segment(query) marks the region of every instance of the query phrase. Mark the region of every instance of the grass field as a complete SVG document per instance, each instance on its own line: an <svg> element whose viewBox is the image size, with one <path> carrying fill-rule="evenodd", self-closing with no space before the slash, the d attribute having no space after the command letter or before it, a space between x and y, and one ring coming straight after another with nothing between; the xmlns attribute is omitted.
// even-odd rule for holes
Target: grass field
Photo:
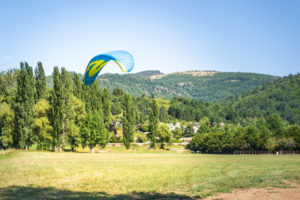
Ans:
<svg viewBox="0 0 300 200"><path fill-rule="evenodd" d="M300 155L207 155L201 154L179 153L172 151L146 151L99 153L75 153L69 152L59 153L28 151L12 151L0 154L0 199L126 199L190 199L206 197L222 192L229 192L237 188L264 187L286 187L283 181L300 182Z"/></svg>

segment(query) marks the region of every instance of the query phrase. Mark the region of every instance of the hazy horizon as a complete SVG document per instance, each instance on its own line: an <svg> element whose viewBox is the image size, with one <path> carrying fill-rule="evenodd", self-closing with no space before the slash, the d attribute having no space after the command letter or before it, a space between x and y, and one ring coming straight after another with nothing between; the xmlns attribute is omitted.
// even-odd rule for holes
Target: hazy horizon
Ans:
<svg viewBox="0 0 300 200"><path fill-rule="evenodd" d="M147 69L139 71L134 71L129 73L125 73L121 71L106 70L100 73L99 77L100 76L104 74L118 74L123 75L130 74L134 74L147 71L158 71L163 74L170 74L183 72L190 71L204 71L202 72L209 71L215 71L223 73L251 73L267 75L282 77L290 75L291 74L283 75L275 75L266 73L262 73L247 71L241 72L243 71L223 71L210 69L208 70L202 69L204 70L194 69L190 69L178 71L168 72L164 72L158 69L152 69L152 68L147 70ZM10 70L19 69L19 67L13 67L15 68L10 68L3 70L0 71L0 73L3 72ZM65 68L70 72L74 72L79 74L84 75L84 72L79 72ZM49 73L44 74L47 76L52 76L52 72L48 74ZM34 70L36 66L33 66L28 63L33 69ZM298 72L295 73L291 75L294 75L300 73ZM114 68L118 68L118 66L113 66ZM62 66L63 67L58 67L60 68L64 67Z"/></svg>

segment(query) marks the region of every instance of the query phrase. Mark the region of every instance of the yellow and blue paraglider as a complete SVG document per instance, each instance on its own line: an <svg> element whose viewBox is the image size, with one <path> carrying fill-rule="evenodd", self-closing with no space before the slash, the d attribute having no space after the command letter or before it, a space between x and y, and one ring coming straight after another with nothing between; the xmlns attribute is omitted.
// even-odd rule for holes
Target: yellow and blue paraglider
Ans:
<svg viewBox="0 0 300 200"><path fill-rule="evenodd" d="M91 60L88 64L85 73L85 85L89 85L93 83L96 78L105 65L111 60L114 60L119 66L123 72L130 72L133 68L134 64L134 60L131 54L125 51L112 51L110 52L106 52L108 53L98 55L91 59Z"/></svg>

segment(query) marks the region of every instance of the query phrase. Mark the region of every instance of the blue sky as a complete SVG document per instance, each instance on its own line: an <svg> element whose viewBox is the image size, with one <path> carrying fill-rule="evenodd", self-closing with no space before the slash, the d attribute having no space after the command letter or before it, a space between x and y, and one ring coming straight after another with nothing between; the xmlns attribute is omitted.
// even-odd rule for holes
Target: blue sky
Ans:
<svg viewBox="0 0 300 200"><path fill-rule="evenodd" d="M135 0L31 0L0 0L0 71L19 66L19 62L26 61L35 68L37 61L42 61L47 75L51 74L54 66L64 66L67 70L83 73L89 60L94 56L112 50L127 50L135 57L135 67L132 72L157 69L165 73L188 70L208 70L252 72L283 76L300 72L300 0L282 0L232 0ZM109 63L102 72L119 72L118 66L113 63Z"/></svg>

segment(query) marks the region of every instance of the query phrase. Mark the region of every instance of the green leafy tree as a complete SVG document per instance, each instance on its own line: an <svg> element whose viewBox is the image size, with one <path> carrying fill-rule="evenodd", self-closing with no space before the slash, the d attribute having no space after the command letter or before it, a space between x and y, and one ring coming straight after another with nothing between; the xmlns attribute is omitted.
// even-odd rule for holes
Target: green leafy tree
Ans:
<svg viewBox="0 0 300 200"><path fill-rule="evenodd" d="M209 118L205 116L206 117L202 117L199 121L199 126L200 126L198 130L197 129L197 133L206 133L210 132L210 128L209 125L210 127L210 122Z"/></svg>
<svg viewBox="0 0 300 200"><path fill-rule="evenodd" d="M69 73L63 67L60 74L58 67L55 66L53 76L53 88L51 100L52 110L52 115L53 137L53 150L57 151L57 148L61 152L64 144L66 144L68 135L72 130L73 123L72 119L74 118L73 113L71 102L71 96L73 92L73 87L71 78Z"/></svg>
<svg viewBox="0 0 300 200"><path fill-rule="evenodd" d="M162 123L162 124L159 125L158 130L158 134L160 146L161 149L164 149L165 143L171 143L172 137L172 132L170 130L168 125Z"/></svg>
<svg viewBox="0 0 300 200"><path fill-rule="evenodd" d="M274 136L274 133L273 133L267 128L266 121L264 118L260 118L256 120L255 121L255 127L258 129L259 133L255 139L254 137L254 142L256 142L255 146L256 146L257 149L262 150L266 150L266 145L267 141L269 138ZM247 129L246 130L247 132Z"/></svg>
<svg viewBox="0 0 300 200"><path fill-rule="evenodd" d="M300 147L300 126L298 125L293 125L289 127L287 131L287 135L290 137L292 137L295 141L296 145L295 143L295 149L298 149L299 151Z"/></svg>
<svg viewBox="0 0 300 200"><path fill-rule="evenodd" d="M234 132L234 139L233 137L234 142L235 150L245 150L247 145L246 144L245 131L242 126L238 126L233 130Z"/></svg>
<svg viewBox="0 0 300 200"><path fill-rule="evenodd" d="M85 105L82 101L75 97L76 96L71 95L71 103L73 114L72 112L72 117L69 122L70 123L67 138L69 144L70 144L72 152L73 151L74 151L76 147L78 147L80 143L81 138L80 133L80 128L82 124L82 122L85 118L86 116Z"/></svg>
<svg viewBox="0 0 300 200"><path fill-rule="evenodd" d="M236 132L232 131L233 127L233 125L231 125L227 124L224 128L224 134L223 134L221 139L222 143L223 144L219 144L223 146L222 149L223 152L228 153L232 153L236 150L235 143L235 133Z"/></svg>
<svg viewBox="0 0 300 200"><path fill-rule="evenodd" d="M166 106L161 106L159 110L159 120L162 122L166 121L167 115L167 111L165 107Z"/></svg>
<svg viewBox="0 0 300 200"><path fill-rule="evenodd" d="M209 135L208 133L204 133L202 134L197 134L193 137L191 141L187 146L187 148L191 150L191 151L198 152L196 151L205 152L207 151L207 147L206 147L205 143L208 139Z"/></svg>
<svg viewBox="0 0 300 200"><path fill-rule="evenodd" d="M271 115L267 118L266 123L267 128L274 133L275 133L276 136L283 136L284 132L284 123L280 116L278 114L274 114L272 115Z"/></svg>
<svg viewBox="0 0 300 200"><path fill-rule="evenodd" d="M210 129L208 125L204 124L202 125L198 128L197 133L209 133L210 131Z"/></svg>
<svg viewBox="0 0 300 200"><path fill-rule="evenodd" d="M21 63L21 68L17 78L17 87L16 102L15 109L16 131L15 140L20 148L27 150L34 142L35 138L33 133L34 113L34 99L35 93L33 72L31 67L26 63Z"/></svg>
<svg viewBox="0 0 300 200"><path fill-rule="evenodd" d="M148 132L149 130L149 125L147 124L142 124L140 130L140 131L144 132Z"/></svg>
<svg viewBox="0 0 300 200"><path fill-rule="evenodd" d="M69 72L66 71L65 68L62 68L61 71L62 92L62 108L61 106L62 112L62 119L61 117L62 123L62 127L61 132L62 130L61 137L61 141L59 150L62 151L63 145L65 145L66 144L68 135L72 134L72 130L74 131L73 125L74 123L73 118L74 120L74 113L71 101L71 97L73 94L73 89L72 80Z"/></svg>
<svg viewBox="0 0 300 200"><path fill-rule="evenodd" d="M60 146L62 142L61 138L62 132L62 127L63 107L63 93L61 76L58 67L54 67L53 78L53 89L51 92L51 104L52 108L51 117L51 122L53 129L52 135L53 139L53 144L52 146L54 151L57 151L58 147Z"/></svg>
<svg viewBox="0 0 300 200"><path fill-rule="evenodd" d="M19 70L18 69L14 69L12 70L8 70L5 72L0 72L0 99L1 103L3 101L9 104L12 109L14 109L15 105L16 95L17 82L17 78L19 74Z"/></svg>
<svg viewBox="0 0 300 200"><path fill-rule="evenodd" d="M10 147L13 143L13 137L12 133L14 126L13 122L14 118L14 113L13 111L7 103L3 102L4 103L0 103L0 147L2 146L6 148Z"/></svg>
<svg viewBox="0 0 300 200"><path fill-rule="evenodd" d="M102 94L100 90L96 81L93 84L86 86L83 87L84 91L84 96L86 111L88 113L96 114L100 116L104 115L103 114L103 112L102 107L103 109L102 102Z"/></svg>
<svg viewBox="0 0 300 200"><path fill-rule="evenodd" d="M109 123L111 122L111 96L108 90L106 89L108 88L104 88L102 99L103 105L102 103L103 109L103 116L104 122L107 128L109 127Z"/></svg>
<svg viewBox="0 0 300 200"><path fill-rule="evenodd" d="M148 135L151 142L151 146L152 148L156 148L156 138L158 135L158 131L159 117L159 113L158 106L155 99L153 99L150 105L149 116L149 129L150 133Z"/></svg>
<svg viewBox="0 0 300 200"><path fill-rule="evenodd" d="M106 129L102 119L97 115L88 114L83 123L81 130L82 145L83 147L88 146L93 154L94 153L94 149L98 143L103 148L104 148L109 140L109 133L107 129Z"/></svg>
<svg viewBox="0 0 300 200"><path fill-rule="evenodd" d="M206 116L202 117L199 121L199 126L203 126L204 125L209 126L210 124L210 119Z"/></svg>
<svg viewBox="0 0 300 200"><path fill-rule="evenodd" d="M123 90L119 88L115 88L114 90L113 88L113 95L118 96L122 96L124 94Z"/></svg>
<svg viewBox="0 0 300 200"><path fill-rule="evenodd" d="M183 136L183 132L182 129L181 129L178 127L177 127L173 130L173 134L176 139L178 139L182 137Z"/></svg>
<svg viewBox="0 0 300 200"><path fill-rule="evenodd" d="M129 94L126 93L124 96L124 105L122 122L123 126L123 142L127 150L128 149L130 148L130 143L133 142L134 137L135 123L135 115L133 102Z"/></svg>
<svg viewBox="0 0 300 200"><path fill-rule="evenodd" d="M275 148L277 144L276 138L274 137L269 137L266 142L265 145L266 150L271 151L273 151Z"/></svg>
<svg viewBox="0 0 300 200"><path fill-rule="evenodd" d="M145 134L137 133L136 134L136 138L137 136L136 142L139 143L143 143L147 141L147 136Z"/></svg>
<svg viewBox="0 0 300 200"><path fill-rule="evenodd" d="M46 89L46 77L44 71L44 69L41 62L38 62L37 67L35 70L35 76L36 92L36 102L40 99L44 97L45 97Z"/></svg>
<svg viewBox="0 0 300 200"><path fill-rule="evenodd" d="M73 78L72 77L74 88L73 93L75 97L79 99L83 99L82 83L78 74L76 73L74 73Z"/></svg>
<svg viewBox="0 0 300 200"><path fill-rule="evenodd" d="M188 125L184 130L183 136L186 137L193 137L194 135L194 133L193 124L188 124Z"/></svg>
<svg viewBox="0 0 300 200"><path fill-rule="evenodd" d="M67 138L69 134L72 134L72 131L75 132L73 125L74 121L74 113L73 108L71 102L71 97L73 94L73 87L71 78L69 73L63 67L60 74L58 67L55 66L53 76L53 89L51 97L52 113L52 118L51 116L52 121L53 131L53 150L57 151L58 147L60 152L62 151L63 147L67 142Z"/></svg>
<svg viewBox="0 0 300 200"><path fill-rule="evenodd" d="M117 102L113 102L111 106L111 114L113 115L117 115L121 113L122 111L121 105L119 101L115 101Z"/></svg>
<svg viewBox="0 0 300 200"><path fill-rule="evenodd" d="M245 136L247 143L247 147L252 150L256 150L261 148L262 145L259 144L260 137L260 133L258 128L253 125L249 125L251 126L247 126L245 130Z"/></svg>
<svg viewBox="0 0 300 200"><path fill-rule="evenodd" d="M35 116L34 123L34 131L37 138L37 148L46 150L51 148L51 145L53 141L52 133L53 129L50 122L49 117L52 109L50 103L45 99L40 99L34 107L34 118Z"/></svg>

